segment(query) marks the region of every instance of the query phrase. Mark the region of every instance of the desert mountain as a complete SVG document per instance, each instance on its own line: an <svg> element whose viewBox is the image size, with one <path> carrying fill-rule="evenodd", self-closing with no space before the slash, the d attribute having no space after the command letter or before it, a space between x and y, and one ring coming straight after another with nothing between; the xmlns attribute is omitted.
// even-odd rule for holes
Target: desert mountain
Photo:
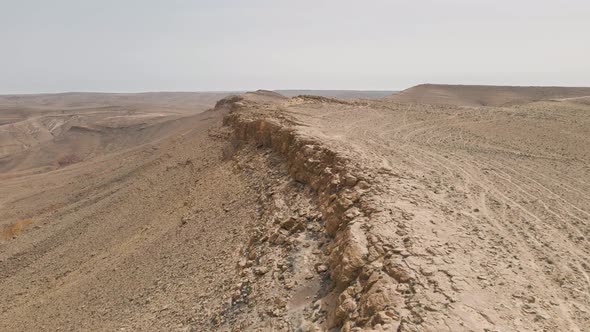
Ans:
<svg viewBox="0 0 590 332"><path fill-rule="evenodd" d="M590 88L578 87L530 87L506 86L462 85L421 84L399 92L386 98L392 102L407 103L415 103L463 106L498 106L520 104L536 101L568 98L585 97L590 96Z"/></svg>

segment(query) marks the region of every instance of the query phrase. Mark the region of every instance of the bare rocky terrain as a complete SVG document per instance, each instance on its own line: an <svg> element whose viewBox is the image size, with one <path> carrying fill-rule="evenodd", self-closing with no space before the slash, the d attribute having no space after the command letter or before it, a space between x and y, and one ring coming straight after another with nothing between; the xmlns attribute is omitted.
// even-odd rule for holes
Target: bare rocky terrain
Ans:
<svg viewBox="0 0 590 332"><path fill-rule="evenodd" d="M590 89L445 86L423 85L380 99L339 99L317 96L287 97L272 91L260 91L227 97L222 94L70 95L0 96L0 258L0 331L453 331L587 331L590 327L590 267L588 237L590 218Z"/></svg>

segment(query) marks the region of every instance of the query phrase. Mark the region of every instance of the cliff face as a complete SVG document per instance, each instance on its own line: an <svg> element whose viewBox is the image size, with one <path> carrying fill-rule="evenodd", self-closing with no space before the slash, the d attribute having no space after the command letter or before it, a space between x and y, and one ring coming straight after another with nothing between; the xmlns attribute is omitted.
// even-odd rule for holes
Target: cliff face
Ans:
<svg viewBox="0 0 590 332"><path fill-rule="evenodd" d="M394 248L382 242L372 229L372 214L380 209L371 197L377 193L372 188L373 177L368 169L363 169L324 145L322 141L304 135L293 128L294 120L277 111L279 104L263 106L251 103L248 99L240 99L228 106L233 110L224 119L224 123L234 130L235 139L271 149L284 158L289 175L297 181L311 188L316 198L316 206L322 217L322 229L329 240L325 248L332 291L319 299L319 304L326 308L327 318L322 324L316 324L323 329L338 328L349 332L353 327L376 328L390 331L398 329L402 319L401 314L404 310L404 296L398 289L410 290L413 281L406 268L397 262Z"/></svg>
<svg viewBox="0 0 590 332"><path fill-rule="evenodd" d="M309 268L309 264L296 264L276 277L295 281L295 286L281 296L287 299L284 312L278 311L272 320L288 322L286 329L360 331L365 330L400 331L527 330L584 330L590 317L567 302L572 297L587 305L590 299L575 290L586 287L584 278L577 278L590 262L579 254L588 249L580 232L589 230L586 221L590 200L575 194L590 188L574 179L588 178L586 145L588 127L587 106L570 100L540 102L495 108L465 107L417 104L406 105L389 101L344 101L321 97L300 96L289 99L265 97L263 104L246 94L218 108L228 111L223 123L231 129L233 146L237 147L236 160L256 159L260 154L272 156L267 169L284 168L283 181L290 179L304 188L302 192L275 200L273 206L285 205L281 201L297 205L300 197L305 197L311 210L293 218L272 213L253 246L261 249L250 264L273 266L271 256L303 263L310 255L304 245L319 249L309 261L319 274L320 284L309 288L304 300L298 295L309 280L293 271ZM263 282L266 293L273 291L273 276L267 275L253 280L253 285ZM271 186L272 197L280 197L281 186ZM293 308L305 308L303 317L292 316ZM564 175L563 169L574 172L576 176ZM304 231L309 221L312 233ZM300 242L302 238L315 239L310 242Z"/></svg>

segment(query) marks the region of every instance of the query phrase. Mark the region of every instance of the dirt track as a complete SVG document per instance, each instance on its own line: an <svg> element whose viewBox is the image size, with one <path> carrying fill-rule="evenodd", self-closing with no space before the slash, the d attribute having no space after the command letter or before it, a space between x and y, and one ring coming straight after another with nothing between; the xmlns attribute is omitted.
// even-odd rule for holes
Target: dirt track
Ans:
<svg viewBox="0 0 590 332"><path fill-rule="evenodd" d="M306 330L489 331L587 331L590 325L590 268L588 238L590 213L590 107L581 98L525 103L508 107L471 107L395 103L390 100L343 101L314 97L283 98L267 91L221 102L215 110L195 115L182 114L142 145L101 154L72 165L30 173L20 170L0 174L0 220L8 237L0 240L0 288L6 300L0 304L0 330L176 330L191 331L228 330ZM148 124L160 128L160 121Z"/></svg>

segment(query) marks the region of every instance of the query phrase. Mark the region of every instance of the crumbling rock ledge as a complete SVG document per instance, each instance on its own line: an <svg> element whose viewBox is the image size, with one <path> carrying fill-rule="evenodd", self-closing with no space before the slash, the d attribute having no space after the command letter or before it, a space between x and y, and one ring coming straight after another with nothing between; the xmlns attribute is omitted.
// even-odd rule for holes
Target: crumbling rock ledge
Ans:
<svg viewBox="0 0 590 332"><path fill-rule="evenodd" d="M281 111L281 102L252 100L245 96L235 96L219 101L215 108L226 108L231 111L224 117L224 125L233 127L234 143L250 142L260 146L268 147L284 157L290 176L297 181L309 186L317 193L319 209L324 218L324 229L331 239L327 252L329 256L329 270L334 286L332 293L322 299L328 312L328 328L344 331L412 331L422 318L414 311L408 309L408 296L412 294L415 280L401 258L404 251L384 243L371 225L383 216L373 197L379 193L372 182L371 170L366 170L355 164L339 153L328 148L320 140L306 136L296 129L296 121Z"/></svg>

